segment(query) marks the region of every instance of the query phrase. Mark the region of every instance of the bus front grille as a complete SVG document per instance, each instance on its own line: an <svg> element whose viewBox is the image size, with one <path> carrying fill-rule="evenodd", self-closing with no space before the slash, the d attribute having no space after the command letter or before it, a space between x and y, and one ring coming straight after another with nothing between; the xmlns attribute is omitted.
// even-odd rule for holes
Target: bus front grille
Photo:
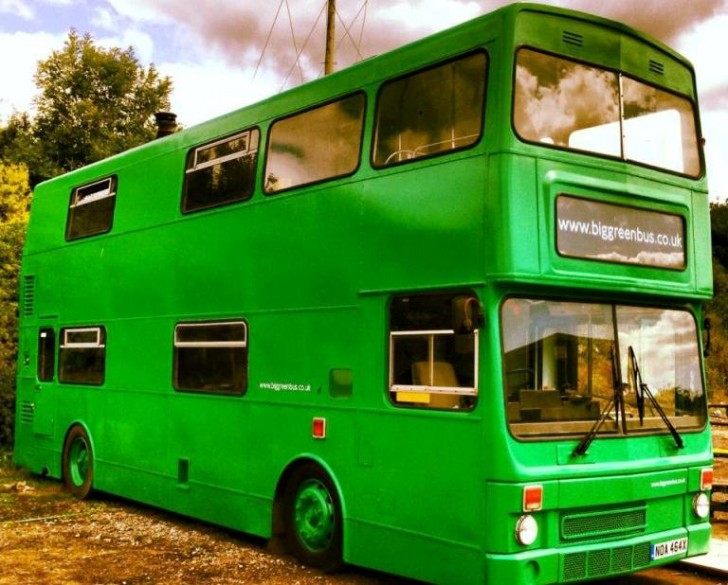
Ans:
<svg viewBox="0 0 728 585"><path fill-rule="evenodd" d="M563 581L574 581L607 576L613 574L631 571L648 566L650 562L650 543L644 543L633 546L624 546L612 548L605 548L586 552L571 553L562 556L562 573Z"/></svg>
<svg viewBox="0 0 728 585"><path fill-rule="evenodd" d="M561 515L561 537L563 541L585 540L621 536L643 532L646 527L647 518L646 507L642 505L626 509L622 508L596 512L590 511L575 513L566 513Z"/></svg>

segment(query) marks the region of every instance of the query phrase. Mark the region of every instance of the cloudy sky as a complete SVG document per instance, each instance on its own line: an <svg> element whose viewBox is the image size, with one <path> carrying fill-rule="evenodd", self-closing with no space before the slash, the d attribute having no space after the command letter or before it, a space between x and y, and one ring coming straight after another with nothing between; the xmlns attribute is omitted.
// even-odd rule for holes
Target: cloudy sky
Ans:
<svg viewBox="0 0 728 585"><path fill-rule="evenodd" d="M173 79L172 108L186 127L322 75L326 0L197 0L191 3L177 0L0 0L0 125L14 111L30 111L35 90L32 77L38 61L47 58L52 51L61 48L71 27L82 33L90 32L98 44L105 46L132 47L142 64L154 63L161 73ZM591 12L621 21L649 33L687 56L694 63L697 73L711 193L713 199L728 199L728 67L724 64L728 50L728 0L545 0L545 3ZM336 0L340 19L337 23L338 69L360 59L375 55L510 3L506 0Z"/></svg>

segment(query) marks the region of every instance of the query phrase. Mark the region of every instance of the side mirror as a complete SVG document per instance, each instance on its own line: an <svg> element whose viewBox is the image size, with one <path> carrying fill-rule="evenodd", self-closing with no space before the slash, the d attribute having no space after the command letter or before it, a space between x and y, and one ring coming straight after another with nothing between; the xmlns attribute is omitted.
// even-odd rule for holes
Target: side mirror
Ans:
<svg viewBox="0 0 728 585"><path fill-rule="evenodd" d="M477 298L473 296L461 296L452 300L452 319L453 329L456 334L466 334L471 333L476 329L481 328L484 324L484 318L481 306Z"/></svg>
<svg viewBox="0 0 728 585"><path fill-rule="evenodd" d="M704 335L703 342L703 353L704 357L708 358L710 353L711 339L711 323L710 318L705 318L703 324Z"/></svg>

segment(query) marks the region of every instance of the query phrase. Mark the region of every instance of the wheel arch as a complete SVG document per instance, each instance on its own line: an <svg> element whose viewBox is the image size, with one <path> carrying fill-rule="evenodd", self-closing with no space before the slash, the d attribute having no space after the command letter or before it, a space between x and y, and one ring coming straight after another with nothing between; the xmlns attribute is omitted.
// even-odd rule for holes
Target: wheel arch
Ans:
<svg viewBox="0 0 728 585"><path fill-rule="evenodd" d="M64 435L61 452L60 477L67 489L78 499L85 499L91 495L95 490L96 478L95 479L96 455L96 450L93 435L87 424L82 421L75 421L68 425ZM76 489L72 485L73 481L67 475L68 468L66 460L67 452L70 448L69 441L73 435L76 428L83 436L85 441L88 445L89 457L90 462L89 471L90 477L88 482L83 482L86 487L79 491L73 491ZM81 483L75 487L81 488Z"/></svg>
<svg viewBox="0 0 728 585"><path fill-rule="evenodd" d="M271 546L274 550L285 551L285 533L286 529L285 522L284 506L286 487L297 470L307 465L312 464L318 466L331 480L336 490L341 510L342 520L342 527L346 525L347 511L345 496L339 478L328 463L319 457L311 454L305 454L297 457L289 462L283 469L279 477L274 494L271 524ZM343 529L343 550L345 550L346 536L347 531Z"/></svg>
<svg viewBox="0 0 728 585"><path fill-rule="evenodd" d="M67 440L74 428L79 427L84 431L89 441L93 453L96 454L96 449L94 437L88 425L81 420L77 420L70 423L67 427L63 436L63 440L61 444L60 457L62 467L63 460L63 453Z"/></svg>

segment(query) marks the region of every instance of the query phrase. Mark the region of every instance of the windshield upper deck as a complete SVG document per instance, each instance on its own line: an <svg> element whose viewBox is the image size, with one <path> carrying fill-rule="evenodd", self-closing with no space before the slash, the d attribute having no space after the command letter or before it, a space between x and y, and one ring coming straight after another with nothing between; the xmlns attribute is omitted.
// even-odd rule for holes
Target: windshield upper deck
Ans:
<svg viewBox="0 0 728 585"><path fill-rule="evenodd" d="M695 110L692 102L688 98L645 83L623 73L522 47L516 55L513 119L514 127L519 137L526 141L563 149L591 153L637 163L692 177L700 177L701 167Z"/></svg>

